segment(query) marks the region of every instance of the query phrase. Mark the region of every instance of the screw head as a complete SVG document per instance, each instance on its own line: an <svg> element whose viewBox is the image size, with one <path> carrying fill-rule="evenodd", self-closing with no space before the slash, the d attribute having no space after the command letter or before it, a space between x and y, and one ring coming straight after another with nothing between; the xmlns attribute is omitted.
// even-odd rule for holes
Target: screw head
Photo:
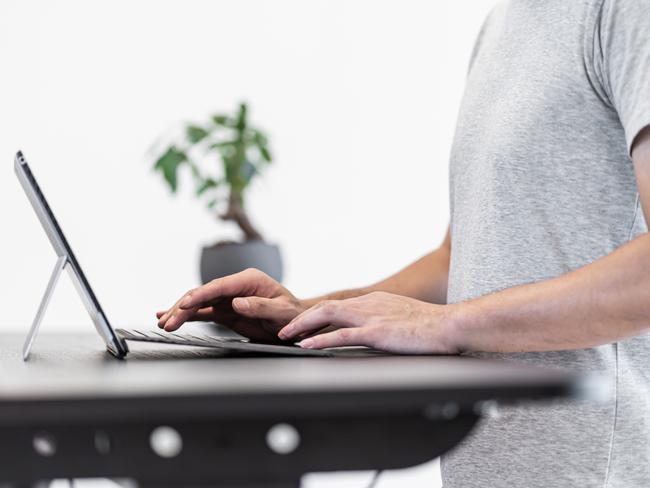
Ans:
<svg viewBox="0 0 650 488"><path fill-rule="evenodd" d="M300 443L300 435L296 428L289 424L285 423L273 425L267 434L266 439L268 447L275 453L284 455L289 454L297 449Z"/></svg>
<svg viewBox="0 0 650 488"><path fill-rule="evenodd" d="M50 434L46 432L40 432L33 436L32 444L35 451L40 455L44 457L50 457L56 454L57 448L56 439Z"/></svg>
<svg viewBox="0 0 650 488"><path fill-rule="evenodd" d="M181 436L177 430L168 426L160 426L153 430L150 436L150 446L154 453L163 458L172 458L178 456L182 450L183 446L183 441Z"/></svg>

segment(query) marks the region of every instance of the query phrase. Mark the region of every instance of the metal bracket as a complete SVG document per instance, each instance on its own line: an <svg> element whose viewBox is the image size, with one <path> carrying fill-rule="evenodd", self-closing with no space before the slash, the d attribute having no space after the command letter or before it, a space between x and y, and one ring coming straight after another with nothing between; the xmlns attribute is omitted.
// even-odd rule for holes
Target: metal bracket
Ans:
<svg viewBox="0 0 650 488"><path fill-rule="evenodd" d="M43 297L40 304L37 312L25 341L23 348L23 361L25 361L29 358L30 352L39 329L40 324L47 308L54 290L62 272L68 263L68 256L60 256L57 260Z"/></svg>

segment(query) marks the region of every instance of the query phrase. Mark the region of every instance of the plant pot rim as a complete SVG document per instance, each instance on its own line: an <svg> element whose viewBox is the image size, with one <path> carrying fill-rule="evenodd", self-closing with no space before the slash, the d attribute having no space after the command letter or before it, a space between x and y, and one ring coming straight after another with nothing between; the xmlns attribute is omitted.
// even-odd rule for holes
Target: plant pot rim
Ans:
<svg viewBox="0 0 650 488"><path fill-rule="evenodd" d="M278 244L262 240L251 240L247 241L224 241L218 242L208 245L204 245L202 248L206 250L211 249L219 249L237 247L251 245L261 245L271 247L278 247Z"/></svg>

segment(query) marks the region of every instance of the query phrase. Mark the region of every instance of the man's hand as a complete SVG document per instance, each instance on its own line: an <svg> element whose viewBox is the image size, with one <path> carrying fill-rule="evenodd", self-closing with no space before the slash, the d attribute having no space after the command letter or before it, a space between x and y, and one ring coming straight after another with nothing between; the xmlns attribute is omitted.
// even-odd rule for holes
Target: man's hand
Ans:
<svg viewBox="0 0 650 488"><path fill-rule="evenodd" d="M455 354L459 352L453 344L450 336L446 331L451 320L452 306L431 304L405 297L383 292L374 292L360 297L343 300L323 301L299 315L278 333L284 341L319 332L326 327L335 330L310 337L301 341L299 346L311 349L342 346L361 345L391 352L409 354Z"/></svg>
<svg viewBox="0 0 650 488"><path fill-rule="evenodd" d="M277 331L308 307L278 283L267 275L257 269L249 269L242 272L216 280L186 293L169 309L157 313L159 327L167 331L175 331L187 321L212 321L223 325L242 335L255 340L269 342L278 341Z"/></svg>

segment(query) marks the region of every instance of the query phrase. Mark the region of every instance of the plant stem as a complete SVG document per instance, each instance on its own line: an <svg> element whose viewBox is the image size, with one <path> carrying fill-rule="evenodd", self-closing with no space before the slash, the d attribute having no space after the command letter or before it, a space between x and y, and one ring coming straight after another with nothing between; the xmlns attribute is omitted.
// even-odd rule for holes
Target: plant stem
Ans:
<svg viewBox="0 0 650 488"><path fill-rule="evenodd" d="M249 219L243 206L243 200L241 194L231 191L228 202L228 207L225 213L220 216L221 220L233 221L237 224L244 234L246 241L258 240L263 241L262 235L258 232Z"/></svg>

